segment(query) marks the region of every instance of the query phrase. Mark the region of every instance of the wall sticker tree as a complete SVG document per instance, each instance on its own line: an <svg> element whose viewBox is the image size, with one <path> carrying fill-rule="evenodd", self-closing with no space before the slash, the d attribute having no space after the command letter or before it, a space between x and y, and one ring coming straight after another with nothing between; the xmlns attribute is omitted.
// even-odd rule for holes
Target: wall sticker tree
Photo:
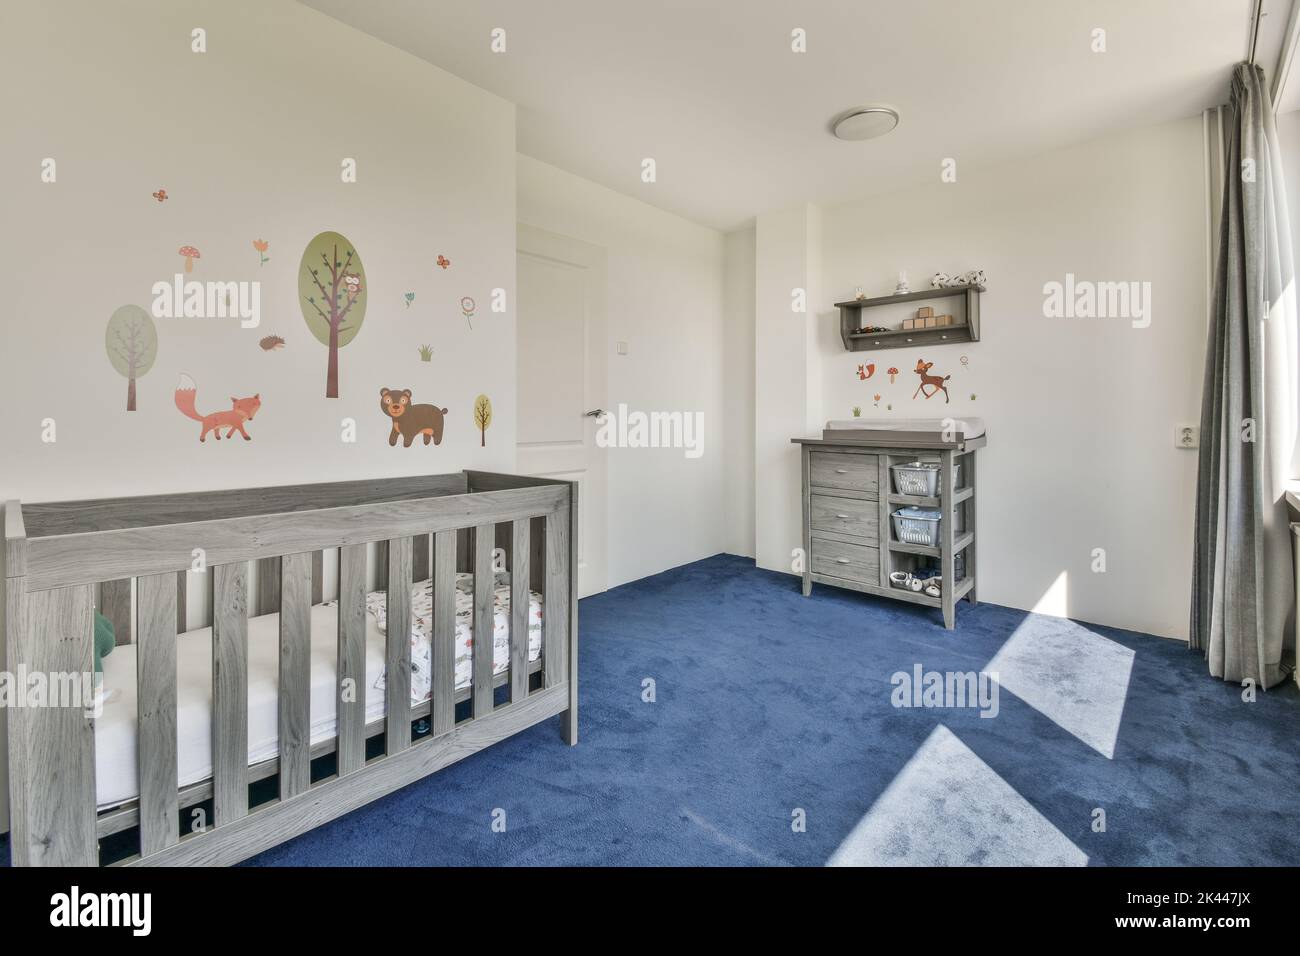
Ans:
<svg viewBox="0 0 1300 956"><path fill-rule="evenodd" d="M313 336L328 348L328 356L325 397L338 398L338 350L354 339L364 321L368 292L363 265L351 242L337 232L323 232L309 242L301 259L298 284L301 310L307 325Z"/></svg>
<svg viewBox="0 0 1300 956"><path fill-rule="evenodd" d="M481 447L485 447L485 432L492 422L492 406L489 397L481 393L475 400L473 408L473 419L476 426L480 429L481 441Z"/></svg>
<svg viewBox="0 0 1300 956"><path fill-rule="evenodd" d="M114 369L128 379L126 411L136 411L136 380L151 369L157 355L157 330L152 318L144 308L134 305L125 305L118 308L111 316L106 328L105 345L109 359Z"/></svg>

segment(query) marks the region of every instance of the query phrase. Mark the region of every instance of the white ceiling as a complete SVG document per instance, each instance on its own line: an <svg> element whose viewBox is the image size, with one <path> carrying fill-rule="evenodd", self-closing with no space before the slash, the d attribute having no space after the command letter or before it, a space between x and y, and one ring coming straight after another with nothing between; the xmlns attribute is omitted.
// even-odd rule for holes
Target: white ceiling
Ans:
<svg viewBox="0 0 1300 956"><path fill-rule="evenodd" d="M845 200L937 177L943 157L972 165L1085 140L1108 128L1143 125L1192 115L1226 99L1231 66L1245 57L1252 0L805 0L650 0L455 0L303 0L313 7L518 104L519 151L703 224L730 230L760 212L797 202ZM852 143L835 140L827 131L831 118L846 108L876 101L900 110L900 127L881 140ZM489 34L496 26L507 30L507 53L490 53ZM658 182L644 185L640 178L642 158L656 159ZM790 53L791 29L806 29L808 52ZM1092 30L1106 29L1107 53L1092 53Z"/></svg>

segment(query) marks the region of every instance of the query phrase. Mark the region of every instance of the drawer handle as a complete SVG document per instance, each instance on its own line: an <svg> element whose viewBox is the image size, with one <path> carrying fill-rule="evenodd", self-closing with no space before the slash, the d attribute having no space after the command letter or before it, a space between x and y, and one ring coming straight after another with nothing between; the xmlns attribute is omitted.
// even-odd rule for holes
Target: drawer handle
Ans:
<svg viewBox="0 0 1300 956"><path fill-rule="evenodd" d="M837 474L847 474L849 470L842 468L837 468L836 471Z"/></svg>
<svg viewBox="0 0 1300 956"><path fill-rule="evenodd" d="M836 563L845 564L849 564L851 563L850 559L838 558Z"/></svg>
<svg viewBox="0 0 1300 956"><path fill-rule="evenodd" d="M847 519L850 517L848 514L840 513L835 516L839 519Z"/></svg>

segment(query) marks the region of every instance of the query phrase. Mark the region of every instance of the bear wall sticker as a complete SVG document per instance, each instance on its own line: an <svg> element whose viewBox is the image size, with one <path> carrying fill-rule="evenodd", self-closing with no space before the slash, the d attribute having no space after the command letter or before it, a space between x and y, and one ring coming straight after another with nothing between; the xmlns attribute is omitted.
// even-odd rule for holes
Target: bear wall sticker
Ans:
<svg viewBox="0 0 1300 956"><path fill-rule="evenodd" d="M114 370L128 379L126 411L136 411L136 381L151 369L156 358L158 341L156 326L147 310L137 305L124 305L115 310L108 322L105 335L105 348Z"/></svg>
<svg viewBox="0 0 1300 956"><path fill-rule="evenodd" d="M197 386L189 375L182 373L174 394L174 400L177 407L185 416L199 422L203 426L198 440L204 443L210 431L218 441L222 438L221 428L227 429L225 437L230 439L237 430L245 440L252 440L245 428L245 423L253 420L261 405L260 393L246 398L231 398L232 408L204 415L196 411Z"/></svg>
<svg viewBox="0 0 1300 956"><path fill-rule="evenodd" d="M400 436L403 440L403 447L410 447L417 436L422 436L426 446L431 442L438 446L443 438L444 418L448 413L447 409L428 404L411 404L412 389L397 389L380 388L381 409L390 419L392 428L389 437L389 446L395 446Z"/></svg>
<svg viewBox="0 0 1300 956"><path fill-rule="evenodd" d="M328 348L325 398L337 398L339 377L338 352L356 337L364 320L368 294L363 265L351 242L337 232L322 232L311 240L304 251L299 268L299 304L306 323L313 336Z"/></svg>

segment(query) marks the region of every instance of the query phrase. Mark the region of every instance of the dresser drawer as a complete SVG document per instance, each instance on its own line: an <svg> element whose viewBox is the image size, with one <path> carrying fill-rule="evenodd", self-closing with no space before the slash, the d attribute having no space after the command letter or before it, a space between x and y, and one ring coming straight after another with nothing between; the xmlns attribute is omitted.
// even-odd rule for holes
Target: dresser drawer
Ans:
<svg viewBox="0 0 1300 956"><path fill-rule="evenodd" d="M852 535L875 541L879 539L879 507L877 501L852 498L844 498L812 493L810 497L810 528L815 531L829 531Z"/></svg>
<svg viewBox="0 0 1300 956"><path fill-rule="evenodd" d="M853 544L813 537L811 541L811 569L815 573L847 579L876 586L880 585L879 547Z"/></svg>
<svg viewBox="0 0 1300 956"><path fill-rule="evenodd" d="M878 456L814 451L810 453L810 482L812 487L850 490L861 492L877 493L879 483Z"/></svg>

